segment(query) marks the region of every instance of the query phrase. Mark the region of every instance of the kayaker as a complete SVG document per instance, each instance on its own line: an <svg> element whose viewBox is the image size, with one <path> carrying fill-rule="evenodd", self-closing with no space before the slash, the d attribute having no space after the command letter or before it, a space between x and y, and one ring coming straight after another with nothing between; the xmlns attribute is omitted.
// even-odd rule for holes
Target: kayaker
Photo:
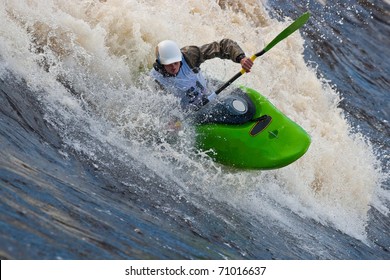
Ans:
<svg viewBox="0 0 390 280"><path fill-rule="evenodd" d="M215 58L228 59L241 64L242 68L248 72L250 72L253 62L245 54L239 45L235 42L229 39L224 39L219 42L214 42L200 46L187 46L180 49L175 41L165 40L159 43L156 48L156 61L150 74L162 88L172 93L179 98L183 109L199 108L204 102L206 97L210 101L216 97L216 94L210 91L207 87L207 82L200 70L200 65L207 60Z"/></svg>

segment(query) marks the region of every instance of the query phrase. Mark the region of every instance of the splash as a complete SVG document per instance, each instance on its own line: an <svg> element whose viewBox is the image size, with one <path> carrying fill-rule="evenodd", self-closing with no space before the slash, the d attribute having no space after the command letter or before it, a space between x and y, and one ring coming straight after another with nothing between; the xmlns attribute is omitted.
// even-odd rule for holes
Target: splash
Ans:
<svg viewBox="0 0 390 280"><path fill-rule="evenodd" d="M2 1L0 12L1 55L11 69L25 79L45 106L46 120L57 128L66 145L99 165L109 169L116 167L105 161L105 154L115 154L126 166L140 162L152 170L177 182L185 193L199 192L228 203L246 212L259 214L258 219L267 215L284 224L289 224L277 205L289 209L302 217L335 227L352 236L364 240L368 211L374 201L373 197L383 178L372 148L362 135L354 133L337 105L340 101L336 90L325 81L317 78L316 69L303 59L304 41L298 31L290 36L255 63L252 73L241 78L239 82L260 91L287 115L307 130L312 137L313 142L307 154L297 162L283 169L265 172L237 171L215 164L203 153L193 149L193 128L185 123L178 135L170 132L167 125L173 116L184 117L174 97L160 93L146 74L154 60L154 46L163 39L175 39L179 45L202 44L227 37L237 41L249 55L259 51L290 23L290 19L280 22L268 16L260 1L178 1L173 9L166 9L173 4L169 0L55 1L26 0L22 1ZM227 80L240 69L231 61L213 60L205 63L202 68L208 78ZM292 226L290 231L300 231Z"/></svg>

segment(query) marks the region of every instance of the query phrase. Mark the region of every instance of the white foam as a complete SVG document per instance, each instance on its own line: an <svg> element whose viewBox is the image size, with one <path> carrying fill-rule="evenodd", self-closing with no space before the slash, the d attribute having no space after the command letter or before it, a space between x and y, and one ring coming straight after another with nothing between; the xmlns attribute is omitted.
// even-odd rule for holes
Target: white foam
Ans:
<svg viewBox="0 0 390 280"><path fill-rule="evenodd" d="M0 31L1 54L11 68L23 77L36 89L45 89L43 99L47 105L46 119L56 125L68 145L98 161L102 161L96 149L103 153L118 152L118 157L126 164L127 155L137 158L151 169L174 180L187 192L202 192L241 208L250 213L268 214L287 225L288 221L273 203L287 207L297 214L337 228L357 238L364 239L368 208L374 203L384 212L388 211L384 203L378 202L388 198L388 191L379 189L383 178L372 148L362 135L353 133L341 110L337 106L339 100L338 93L324 81L317 78L315 69L307 65L303 58L304 41L298 32L288 37L255 62L252 73L244 75L238 82L260 91L285 113L309 132L312 137L312 144L307 154L297 162L280 170L260 172L238 172L215 164L205 155L193 150L193 128L186 126L173 145L166 128L171 116L181 114L173 97L162 95L144 75L154 62L154 46L163 39L174 39L181 45L195 44L199 45L226 37L236 40L249 55L259 51L292 21L280 22L267 16L259 1L238 2L230 8L223 10L215 3L206 0L178 1L173 9L166 9L173 4L167 0L145 1L122 0L102 1L26 1L1 2ZM232 62L216 59L205 63L202 67L207 76L226 81L241 68ZM57 79L71 85L77 97L61 84ZM48 72L38 65L37 60L49 68ZM98 147L94 140L108 145Z"/></svg>

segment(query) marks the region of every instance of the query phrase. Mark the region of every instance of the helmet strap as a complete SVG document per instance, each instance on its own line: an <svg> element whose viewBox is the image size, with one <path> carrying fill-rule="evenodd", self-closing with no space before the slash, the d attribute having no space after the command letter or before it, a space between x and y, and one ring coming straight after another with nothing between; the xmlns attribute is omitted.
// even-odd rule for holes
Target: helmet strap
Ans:
<svg viewBox="0 0 390 280"><path fill-rule="evenodd" d="M173 75L167 72L164 66L164 65L161 64L158 58L157 57L156 62L153 66L155 70L161 74L165 77L175 77L178 75ZM183 63L181 60L180 64L180 68L182 67L182 63Z"/></svg>

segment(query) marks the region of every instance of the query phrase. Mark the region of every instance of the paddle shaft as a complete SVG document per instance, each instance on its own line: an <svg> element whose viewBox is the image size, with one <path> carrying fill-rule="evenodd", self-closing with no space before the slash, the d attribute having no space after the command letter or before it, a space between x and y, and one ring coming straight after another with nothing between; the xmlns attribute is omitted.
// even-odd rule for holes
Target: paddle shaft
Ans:
<svg viewBox="0 0 390 280"><path fill-rule="evenodd" d="M214 92L217 94L218 94L230 85L237 79L241 76L247 72L243 69L242 68L240 72L239 72L218 89ZM250 58L253 61L258 57L262 55L267 51L265 49L258 53L257 53Z"/></svg>
<svg viewBox="0 0 390 280"><path fill-rule="evenodd" d="M309 12L306 12L285 29L279 34L261 51L253 55L250 59L253 61L258 57L262 56L264 54L281 41L290 35L306 23L310 16ZM241 69L237 74L230 79L223 85L218 89L215 92L215 94L218 94L230 85L237 79L241 76L247 72L243 69Z"/></svg>

